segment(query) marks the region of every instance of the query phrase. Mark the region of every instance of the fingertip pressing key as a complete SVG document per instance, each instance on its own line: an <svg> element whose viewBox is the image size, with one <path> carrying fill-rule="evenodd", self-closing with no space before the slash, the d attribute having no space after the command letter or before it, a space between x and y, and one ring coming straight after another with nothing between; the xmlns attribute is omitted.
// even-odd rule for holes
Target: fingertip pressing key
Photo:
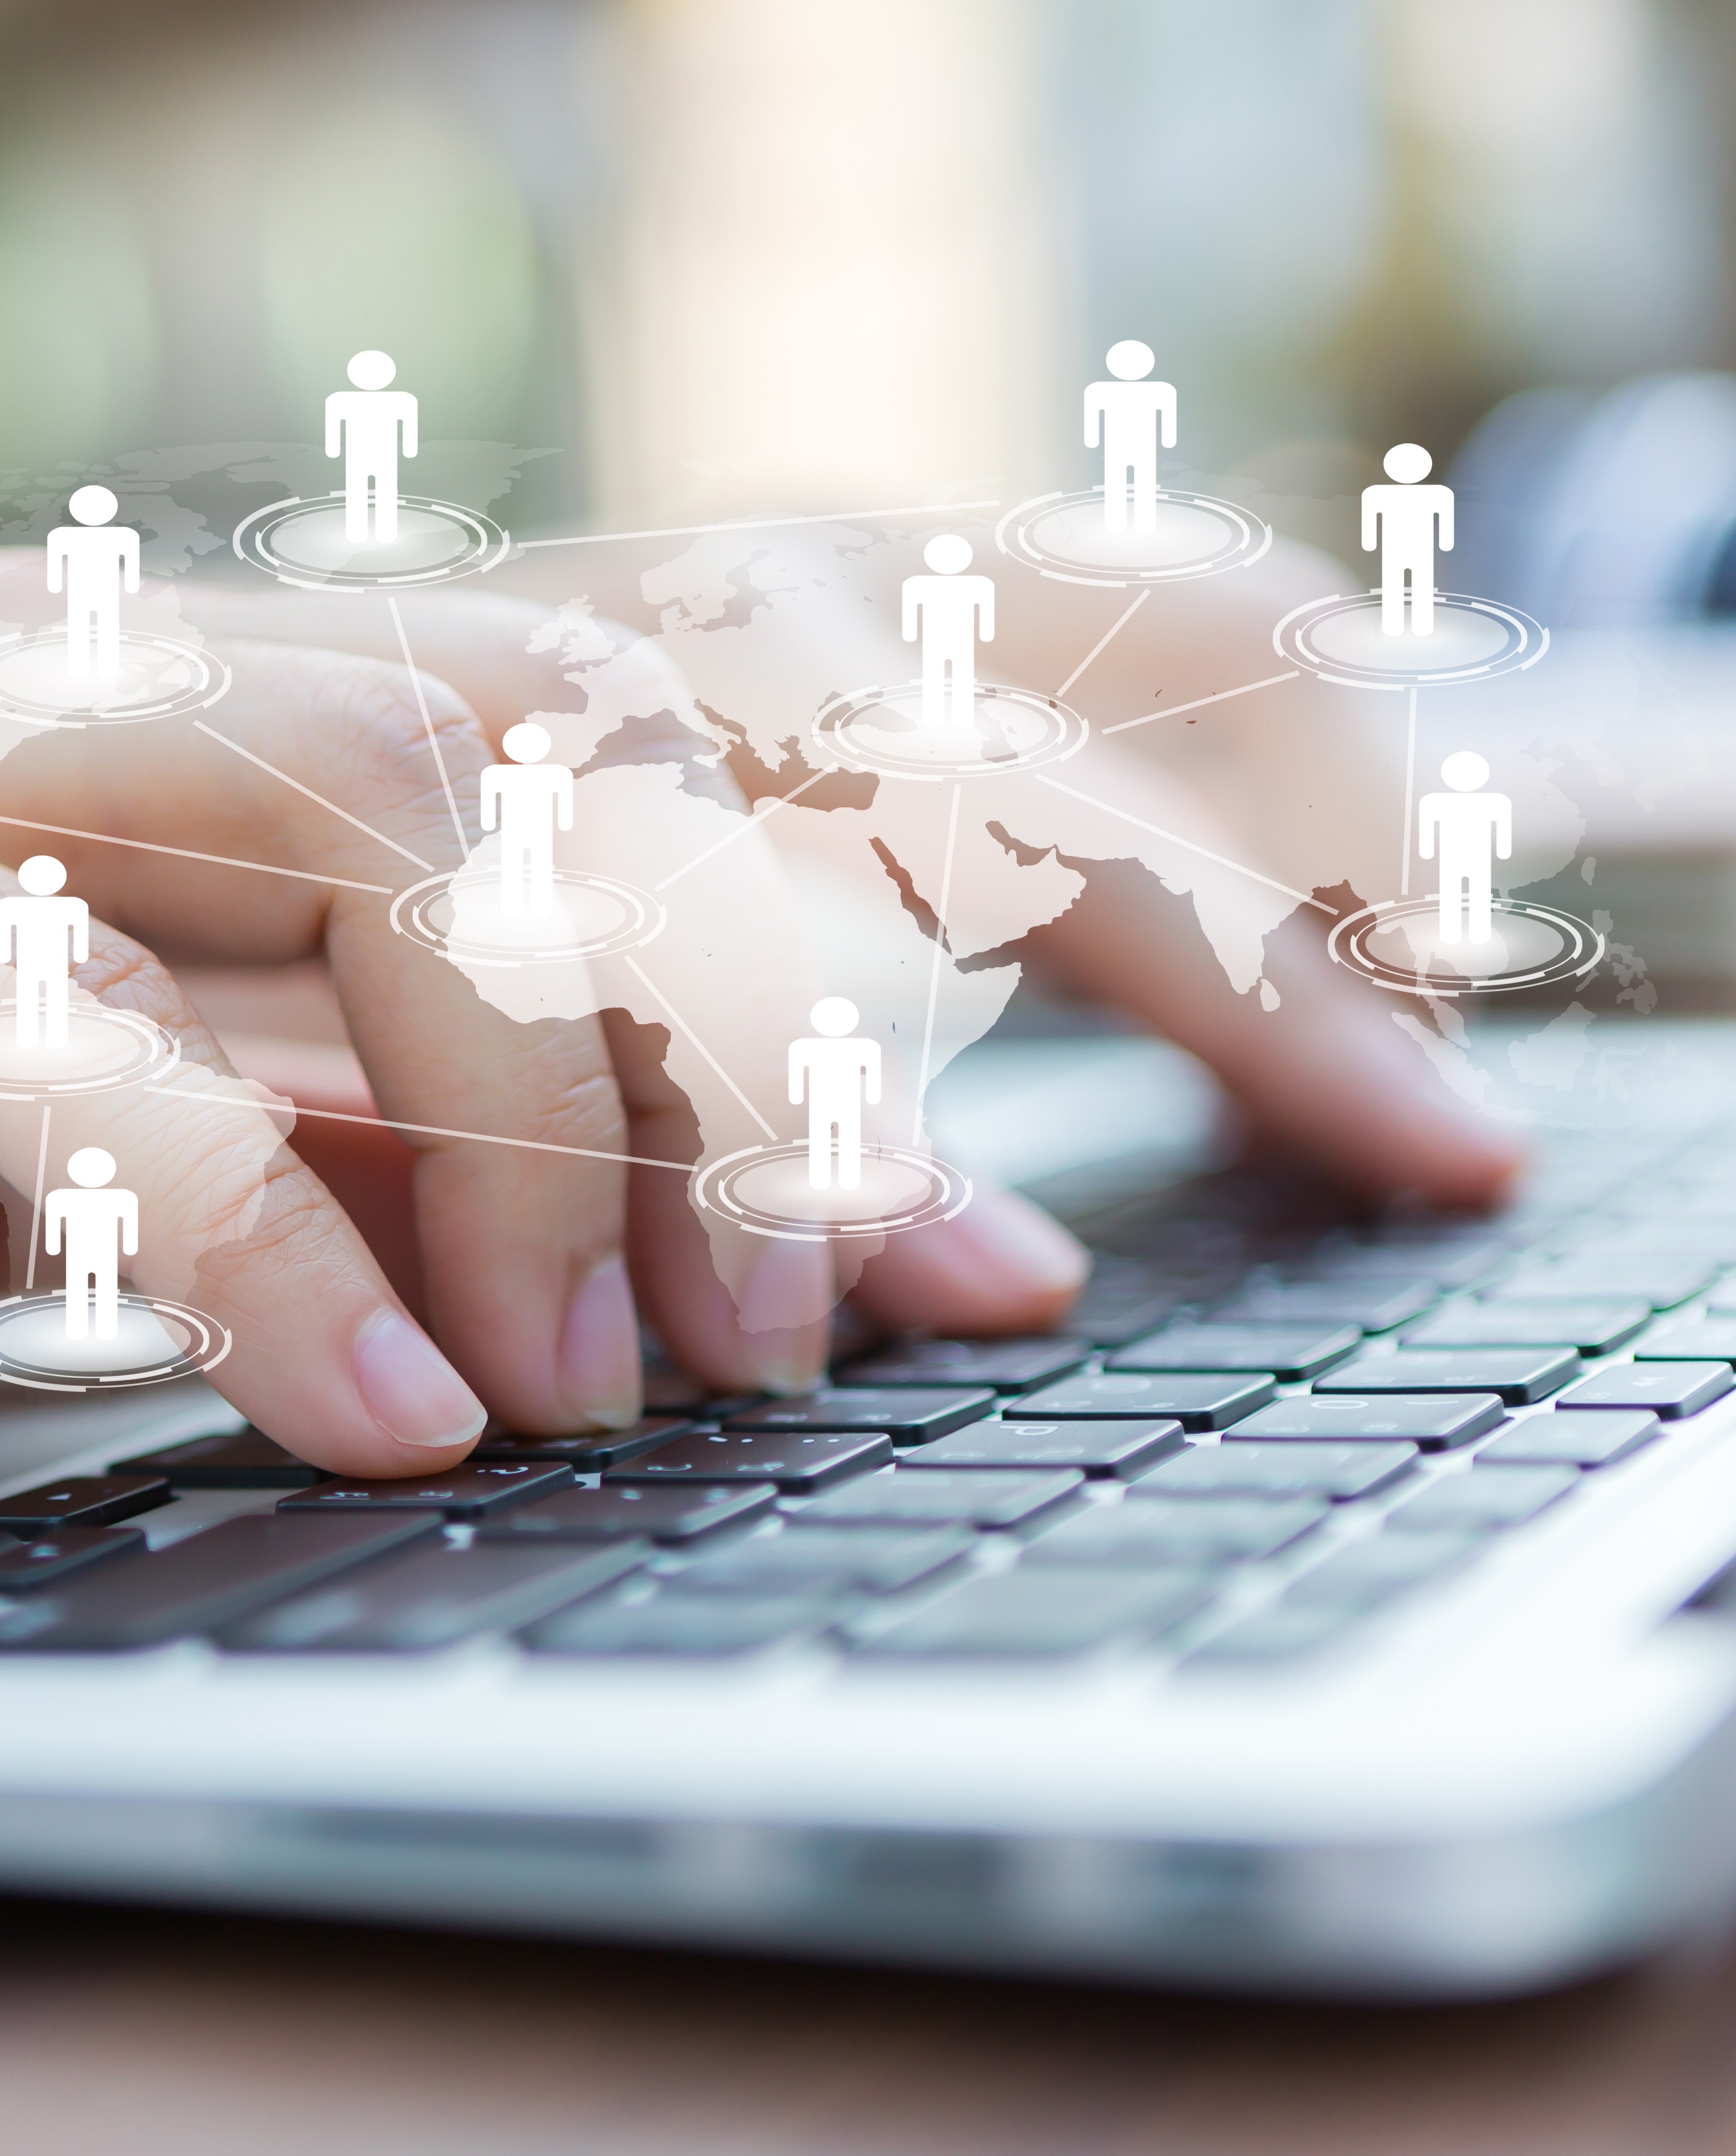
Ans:
<svg viewBox="0 0 1736 2156"><path fill-rule="evenodd" d="M426 1335L407 1317L388 1306L373 1312L356 1334L353 1354L354 1374L361 1399L375 1424L397 1443L420 1449L451 1449L470 1445L480 1435L487 1419L485 1409Z"/></svg>

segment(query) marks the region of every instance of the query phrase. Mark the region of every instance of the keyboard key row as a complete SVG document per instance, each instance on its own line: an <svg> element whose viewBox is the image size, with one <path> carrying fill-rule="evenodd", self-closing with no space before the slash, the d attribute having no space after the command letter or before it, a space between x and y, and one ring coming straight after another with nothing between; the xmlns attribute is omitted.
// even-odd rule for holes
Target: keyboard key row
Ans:
<svg viewBox="0 0 1736 2156"><path fill-rule="evenodd" d="M1461 1393L1494 1394L1509 1405L1533 1404L1544 1398L1580 1373L1579 1355L1570 1349L1515 1348L1468 1350L1401 1348L1388 1355L1367 1357L1315 1380L1314 1390L1321 1394L1452 1394Z"/></svg>

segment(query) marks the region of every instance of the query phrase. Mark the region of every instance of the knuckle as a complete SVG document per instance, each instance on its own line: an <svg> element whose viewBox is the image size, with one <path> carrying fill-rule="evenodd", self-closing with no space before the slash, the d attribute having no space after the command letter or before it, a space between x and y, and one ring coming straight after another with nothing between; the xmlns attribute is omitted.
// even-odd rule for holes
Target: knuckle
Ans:
<svg viewBox="0 0 1736 2156"><path fill-rule="evenodd" d="M355 654L336 654L320 675L299 721L299 746L304 767L323 793L342 788L335 797L416 819L444 818L444 800L413 680L403 666ZM450 777L474 777L491 757L480 723L456 691L437 678L418 671L417 680Z"/></svg>

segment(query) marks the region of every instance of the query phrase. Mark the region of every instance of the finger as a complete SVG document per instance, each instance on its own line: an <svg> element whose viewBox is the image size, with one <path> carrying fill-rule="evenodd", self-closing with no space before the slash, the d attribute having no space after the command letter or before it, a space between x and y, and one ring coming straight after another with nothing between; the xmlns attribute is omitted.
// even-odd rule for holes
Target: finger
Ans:
<svg viewBox="0 0 1736 2156"><path fill-rule="evenodd" d="M208 959L295 958L328 947L339 995L383 1113L416 1151L416 1206L428 1309L438 1337L494 1412L530 1430L630 1423L639 1412L638 1337L622 1263L624 1118L597 1021L520 1026L487 1004L460 972L392 932L389 898L429 865L455 862L458 844L420 706L425 700L447 774L472 798L492 749L474 716L438 680L422 682L420 700L401 668L291 647L228 646L236 675L217 730L261 763L197 731L115 729L100 753L62 735L16 747L6 762L13 813L228 858L263 861L334 880L328 885L247 874L166 855L64 839L79 887L136 931Z"/></svg>
<svg viewBox="0 0 1736 2156"><path fill-rule="evenodd" d="M658 945L642 957L656 987L618 964L596 968L596 1000L614 1006L607 1034L627 1120L625 1149L636 1157L685 1163L761 1137L752 1112L741 1118L740 1095L775 1122L786 1041L801 1030L815 991L805 958L779 956L791 937L791 909L757 832L731 829L745 805L679 673L653 646L603 624L586 623L584 651L574 654L571 625L556 634L547 609L514 599L470 598L458 608L404 593L396 622L326 599L200 598L206 624L253 629L288 615L303 632L384 658L410 649L425 680L436 675L463 698L493 742L531 710L554 728L553 714L581 702L602 746L579 781L576 827L562 858L645 886L679 873L719 838L731 842L718 873L685 886ZM801 1389L823 1370L832 1284L823 1251L743 1237L715 1215L702 1219L668 1170L632 1169L629 1253L636 1294L672 1353L718 1386ZM653 784L623 797L607 774L628 764L679 775L679 793ZM586 801L599 793L628 805L587 817ZM734 963L731 951L753 952L752 968ZM577 655L589 661L582 673L564 674ZM673 1003L681 1023L673 1024L660 993Z"/></svg>
<svg viewBox="0 0 1736 2156"><path fill-rule="evenodd" d="M1523 1149L1497 1127L1473 1114L1442 1082L1416 1043L1393 1024L1391 1010L1343 978L1302 920L1273 938L1267 973L1281 992L1278 1009L1233 991L1188 908L1132 863L1094 865L1084 893L1064 916L1030 939L1035 955L1073 991L1121 1003L1211 1065L1258 1132L1283 1143L1351 1186L1378 1197L1411 1192L1436 1205L1479 1209L1498 1203L1523 1163Z"/></svg>
<svg viewBox="0 0 1736 2156"><path fill-rule="evenodd" d="M137 1195L140 1250L130 1270L141 1292L191 1303L233 1334L233 1349L211 1372L212 1383L247 1415L314 1463L344 1473L384 1476L426 1471L460 1458L484 1427L484 1407L397 1301L352 1225L236 1075L165 969L139 945L93 921L90 959L74 974L78 999L139 1013L179 1041L181 1062L157 1085L56 1097L49 1120L28 1104L8 1101L0 1116L4 1174L15 1188L31 1188L41 1146L49 1178L62 1178L68 1158L84 1146L101 1146L120 1165L118 1182Z"/></svg>
<svg viewBox="0 0 1736 2156"><path fill-rule="evenodd" d="M1062 1321L1088 1275L1091 1259L1081 1243L1049 1214L1018 1193L978 1181L969 1205L952 1219L888 1239L884 1252L865 1265L855 1299L888 1328L965 1336L1045 1332Z"/></svg>

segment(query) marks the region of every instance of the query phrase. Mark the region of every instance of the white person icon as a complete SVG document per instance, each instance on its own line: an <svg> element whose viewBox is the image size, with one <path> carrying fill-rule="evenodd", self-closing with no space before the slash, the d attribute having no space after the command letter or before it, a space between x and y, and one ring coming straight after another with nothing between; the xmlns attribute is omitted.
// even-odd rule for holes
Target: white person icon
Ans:
<svg viewBox="0 0 1736 2156"><path fill-rule="evenodd" d="M105 485L88 485L74 491L68 506L74 523L51 530L47 542L47 588L57 595L64 585L67 598L67 665L69 675L114 680L120 673L120 604L123 578L127 593L136 593L140 588L140 541L136 531L111 524L120 508L116 496Z"/></svg>
<svg viewBox="0 0 1736 2156"><path fill-rule="evenodd" d="M817 1035L794 1040L789 1050L789 1095L791 1104L801 1105L806 1095L809 1111L809 1182L817 1190L832 1187L835 1132L837 1188L849 1191L860 1188L862 1162L862 1106L878 1103L881 1096L881 1053L878 1043L854 1034L860 1017L856 1005L844 996L827 996L813 1005L810 1018Z"/></svg>
<svg viewBox="0 0 1736 2156"><path fill-rule="evenodd" d="M1084 393L1084 439L1087 448L1097 448L1100 435L1104 454L1104 526L1109 532L1126 530L1129 483L1131 477L1135 531L1150 532L1156 529L1157 460L1160 432L1163 448L1175 448L1176 439L1176 392L1168 382L1146 380L1155 364L1155 355L1147 344L1131 339L1118 341L1107 352L1105 362L1115 380L1090 383Z"/></svg>
<svg viewBox="0 0 1736 2156"><path fill-rule="evenodd" d="M1429 451L1416 444L1404 443L1390 449L1382 466L1392 485L1370 485L1362 494L1362 547L1372 552L1379 542L1380 552L1381 627L1388 636L1405 633L1406 584L1408 575L1411 633L1421 637L1432 634L1434 624L1436 529L1438 520L1440 548L1450 552L1454 543L1453 494L1444 484L1423 485L1433 466Z"/></svg>
<svg viewBox="0 0 1736 2156"><path fill-rule="evenodd" d="M907 577L902 586L904 640L915 641L920 630L922 649L921 721L924 727L969 725L974 716L976 635L989 642L994 638L994 586L988 576L963 574L974 558L971 546L961 536L940 533L927 542L923 558L931 574ZM952 694L950 714L947 701L948 674Z"/></svg>
<svg viewBox="0 0 1736 2156"><path fill-rule="evenodd" d="M91 1307L95 1307L96 1338L110 1341L117 1337L119 1256L137 1255L139 1226L136 1194L128 1190L108 1188L117 1169L114 1157L102 1148L90 1146L74 1152L66 1169L76 1188L59 1188L47 1194L44 1209L45 1247L50 1256L60 1253L64 1226L66 1258L64 1294L66 1337L78 1342L89 1338Z"/></svg>
<svg viewBox="0 0 1736 2156"><path fill-rule="evenodd" d="M330 393L325 403L325 453L328 458L345 455L346 540L356 544L368 541L370 486L372 490L374 539L382 545L397 540L399 508L398 474L399 436L402 430L402 455L412 459L417 454L417 401L412 393L390 389L397 372L395 362L383 352L367 350L354 355L346 370L352 390Z"/></svg>
<svg viewBox="0 0 1736 2156"><path fill-rule="evenodd" d="M484 830L500 829L500 902L503 914L547 915L554 911L554 834L556 824L563 832L573 828L574 784L572 771L565 765L545 763L553 744L546 729L527 720L509 728L501 743L510 762L486 767L480 779L480 819Z"/></svg>
<svg viewBox="0 0 1736 2156"><path fill-rule="evenodd" d="M1442 944L1457 945L1465 927L1472 943L1488 943L1492 938L1493 858L1510 859L1512 850L1512 808L1508 796L1482 791L1491 774L1487 761L1473 751L1460 751L1446 757L1440 776L1452 792L1426 793L1419 804L1419 853L1425 861L1436 856L1437 834L1440 861L1439 934Z"/></svg>
<svg viewBox="0 0 1736 2156"><path fill-rule="evenodd" d="M36 1049L44 1035L49 1049L64 1047L68 1041L70 969L89 957L89 908L81 899L60 896L67 873L59 860L44 855L28 857L17 870L22 892L0 899L0 963L14 966L16 983L15 1040L20 1048Z"/></svg>

